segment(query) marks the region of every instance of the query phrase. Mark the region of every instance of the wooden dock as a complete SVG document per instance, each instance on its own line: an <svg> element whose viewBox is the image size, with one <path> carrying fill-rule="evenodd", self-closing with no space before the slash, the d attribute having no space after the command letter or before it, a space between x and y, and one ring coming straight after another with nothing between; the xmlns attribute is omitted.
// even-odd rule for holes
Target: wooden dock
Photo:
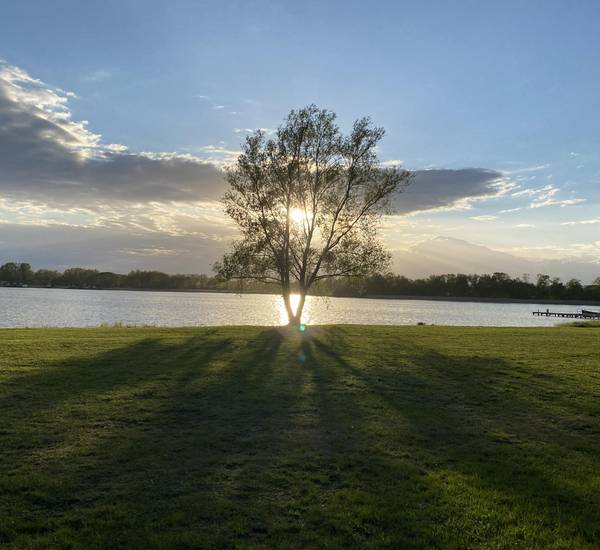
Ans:
<svg viewBox="0 0 600 550"><path fill-rule="evenodd" d="M547 310L539 310L531 312L534 316L555 317L565 318L580 319L600 319L600 312L588 311L584 310L580 312L554 312Z"/></svg>

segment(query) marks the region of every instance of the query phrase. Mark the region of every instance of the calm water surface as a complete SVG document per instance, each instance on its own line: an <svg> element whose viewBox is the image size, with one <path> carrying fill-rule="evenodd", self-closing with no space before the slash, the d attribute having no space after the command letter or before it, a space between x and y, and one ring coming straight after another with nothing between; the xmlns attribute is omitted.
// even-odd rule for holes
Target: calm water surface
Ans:
<svg viewBox="0 0 600 550"><path fill-rule="evenodd" d="M79 290L20 288L0 288L0 327L30 327L59 326L80 327L119 323L135 325L178 326L215 325L271 325L284 324L286 320L281 298L273 295L249 294L153 292L139 291ZM444 325L519 326L551 326L565 320L553 318L540 318L532 316L532 310L549 308L553 311L575 312L581 305L509 304L407 300L308 297L303 321L308 324L325 324L334 323L411 325L420 322ZM582 304L590 309L596 308Z"/></svg>

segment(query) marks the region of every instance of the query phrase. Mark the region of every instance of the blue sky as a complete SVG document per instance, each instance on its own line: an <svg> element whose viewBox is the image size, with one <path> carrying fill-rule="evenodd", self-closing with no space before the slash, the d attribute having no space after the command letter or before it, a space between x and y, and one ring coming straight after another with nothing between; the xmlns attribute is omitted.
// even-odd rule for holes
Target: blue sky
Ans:
<svg viewBox="0 0 600 550"><path fill-rule="evenodd" d="M3 5L0 21L0 59L41 81L57 93L73 92L67 103L73 121L87 120L89 132L102 136L102 143L123 144L130 152L176 153L216 162L227 160L237 150L247 128L275 128L289 109L313 102L336 111L343 127L359 116L369 115L388 132L379 152L382 160L399 160L410 170L477 168L496 171L513 186L493 198L473 200L403 218L390 234L392 249L403 249L431 237L453 237L533 258L600 262L600 223L590 223L600 218L600 66L600 5L596 2L285 2L122 1L84 2L22 0ZM107 262L122 268L139 261L159 261L142 253L106 257ZM26 225L33 213L10 205L4 213L5 223ZM139 250L188 250L174 245L146 239ZM205 267L191 261L191 253L164 254L173 262L180 260L188 269ZM221 234L207 222L200 234ZM32 249L41 263L53 261ZM51 218L66 220L55 208ZM4 200L18 200L8 191Z"/></svg>

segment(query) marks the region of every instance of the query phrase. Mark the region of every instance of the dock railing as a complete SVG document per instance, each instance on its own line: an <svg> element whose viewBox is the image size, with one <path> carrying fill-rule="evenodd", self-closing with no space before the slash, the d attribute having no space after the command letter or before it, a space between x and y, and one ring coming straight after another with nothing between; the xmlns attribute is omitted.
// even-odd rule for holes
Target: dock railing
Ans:
<svg viewBox="0 0 600 550"><path fill-rule="evenodd" d="M586 310L582 310L577 312L554 312L547 309L544 311L539 309L531 313L535 316L554 317L566 318L581 319L600 319L600 312L590 311Z"/></svg>

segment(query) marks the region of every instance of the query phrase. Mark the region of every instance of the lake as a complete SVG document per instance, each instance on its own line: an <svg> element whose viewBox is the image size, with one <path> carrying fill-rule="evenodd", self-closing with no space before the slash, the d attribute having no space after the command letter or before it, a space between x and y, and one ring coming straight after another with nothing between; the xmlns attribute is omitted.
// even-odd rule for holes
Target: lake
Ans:
<svg viewBox="0 0 600 550"><path fill-rule="evenodd" d="M140 291L80 290L24 288L0 288L0 327L81 327L120 323L132 325L183 326L212 325L277 325L286 323L285 311L280 296L259 294L199 293ZM531 316L532 310L549 308L554 311L575 312L579 307L598 308L593 306L497 303L418 300L308 297L303 321L308 324L329 324L333 323L411 325L421 322L428 324L474 326L551 326L566 320Z"/></svg>

